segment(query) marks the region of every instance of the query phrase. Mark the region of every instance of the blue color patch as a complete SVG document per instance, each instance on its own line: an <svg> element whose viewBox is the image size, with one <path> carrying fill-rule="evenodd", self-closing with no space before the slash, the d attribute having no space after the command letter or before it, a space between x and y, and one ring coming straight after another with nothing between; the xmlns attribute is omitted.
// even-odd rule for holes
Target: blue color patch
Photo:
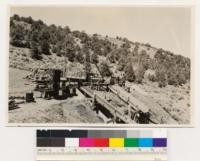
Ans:
<svg viewBox="0 0 200 161"><path fill-rule="evenodd" d="M151 138L139 138L139 147L153 147L153 139Z"/></svg>

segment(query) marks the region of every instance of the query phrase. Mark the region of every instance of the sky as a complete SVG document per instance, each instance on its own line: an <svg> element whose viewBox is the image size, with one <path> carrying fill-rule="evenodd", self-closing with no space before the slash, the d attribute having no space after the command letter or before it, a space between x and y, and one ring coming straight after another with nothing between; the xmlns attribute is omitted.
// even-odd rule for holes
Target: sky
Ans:
<svg viewBox="0 0 200 161"><path fill-rule="evenodd" d="M132 41L135 41L143 43L149 43L153 46L174 52L175 54L179 54L190 58L191 50L191 12L190 8L178 7L138 7L133 7L102 6L12 6L10 11L10 15L17 14L21 16L30 16L36 20L41 19L45 23L49 25L52 24L63 26L69 26L71 30L79 30L91 34L97 33L103 35L107 35L111 37L117 37L115 36L125 37Z"/></svg>

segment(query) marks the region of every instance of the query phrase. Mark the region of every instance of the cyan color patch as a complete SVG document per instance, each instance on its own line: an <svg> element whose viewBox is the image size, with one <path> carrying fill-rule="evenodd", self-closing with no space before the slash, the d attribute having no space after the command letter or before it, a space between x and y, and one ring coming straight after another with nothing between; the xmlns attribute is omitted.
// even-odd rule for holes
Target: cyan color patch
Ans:
<svg viewBox="0 0 200 161"><path fill-rule="evenodd" d="M151 138L139 138L139 147L153 147L153 139Z"/></svg>

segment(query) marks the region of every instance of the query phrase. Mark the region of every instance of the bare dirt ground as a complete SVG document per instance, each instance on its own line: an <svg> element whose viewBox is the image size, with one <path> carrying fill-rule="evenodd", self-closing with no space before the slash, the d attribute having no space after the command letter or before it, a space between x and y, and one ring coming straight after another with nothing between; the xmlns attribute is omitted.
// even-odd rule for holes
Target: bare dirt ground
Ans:
<svg viewBox="0 0 200 161"><path fill-rule="evenodd" d="M91 105L89 105L88 101L83 99L79 99L77 95L76 99L75 97L63 101L55 100L51 100L37 99L37 103L20 104L20 108L13 110L9 111L9 123L103 123L103 119L102 121L92 110Z"/></svg>
<svg viewBox="0 0 200 161"><path fill-rule="evenodd" d="M36 98L36 103L31 103L19 104L19 108L12 110L8 112L8 122L11 123L101 123L104 121L98 117L94 111L92 111L92 108L87 99L77 90L77 96L72 97L65 100L47 100L40 98ZM25 96L25 93L34 90L34 84L30 81L26 80L22 78L29 72L22 70L18 69L10 68L9 73L9 96ZM34 92L34 97L39 94Z"/></svg>
<svg viewBox="0 0 200 161"><path fill-rule="evenodd" d="M35 85L31 82L29 80L23 79L29 72L25 70L21 70L13 68L9 68L9 96L25 96L25 93L28 92L32 91L34 89Z"/></svg>

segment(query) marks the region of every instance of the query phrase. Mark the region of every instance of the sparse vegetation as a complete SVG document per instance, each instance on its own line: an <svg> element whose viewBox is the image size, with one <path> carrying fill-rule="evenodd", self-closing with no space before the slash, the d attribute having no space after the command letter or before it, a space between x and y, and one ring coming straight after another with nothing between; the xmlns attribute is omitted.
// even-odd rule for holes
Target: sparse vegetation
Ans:
<svg viewBox="0 0 200 161"><path fill-rule="evenodd" d="M150 74L148 74L148 79L153 82L157 81L156 80L156 77L154 75Z"/></svg>
<svg viewBox="0 0 200 161"><path fill-rule="evenodd" d="M141 84L143 82L145 71L150 70L155 71L155 75L149 75L148 79L153 82L158 82L158 87L165 87L166 85L181 86L190 80L190 59L162 49L157 49L149 44L142 44L138 42L132 42L126 38L119 37L111 38L108 36L103 37L103 36L97 34L89 35L84 31L73 31L67 26L63 27L54 25L46 25L42 20L33 20L32 17L21 17L18 15L13 15L10 19L10 44L17 47L31 49L31 57L36 60L42 59L44 55L48 55L52 54L61 57L67 57L68 61L73 62L77 62L85 65L88 73L91 70L90 63L96 64L102 72L104 76L111 76L112 72L109 68L109 63L114 63L118 71L124 73L124 79L133 82ZM106 57L107 63L103 63L100 61L100 57ZM153 50L154 54L150 56L150 54ZM132 65L129 65L131 61Z"/></svg>
<svg viewBox="0 0 200 161"><path fill-rule="evenodd" d="M125 80L127 80L131 82L135 81L135 74L131 63L128 63L125 68L124 71L125 71L125 75L124 78L125 76Z"/></svg>
<svg viewBox="0 0 200 161"><path fill-rule="evenodd" d="M108 77L112 75L112 73L109 68L108 64L106 62L102 62L100 65L100 71L102 76L104 76Z"/></svg>

